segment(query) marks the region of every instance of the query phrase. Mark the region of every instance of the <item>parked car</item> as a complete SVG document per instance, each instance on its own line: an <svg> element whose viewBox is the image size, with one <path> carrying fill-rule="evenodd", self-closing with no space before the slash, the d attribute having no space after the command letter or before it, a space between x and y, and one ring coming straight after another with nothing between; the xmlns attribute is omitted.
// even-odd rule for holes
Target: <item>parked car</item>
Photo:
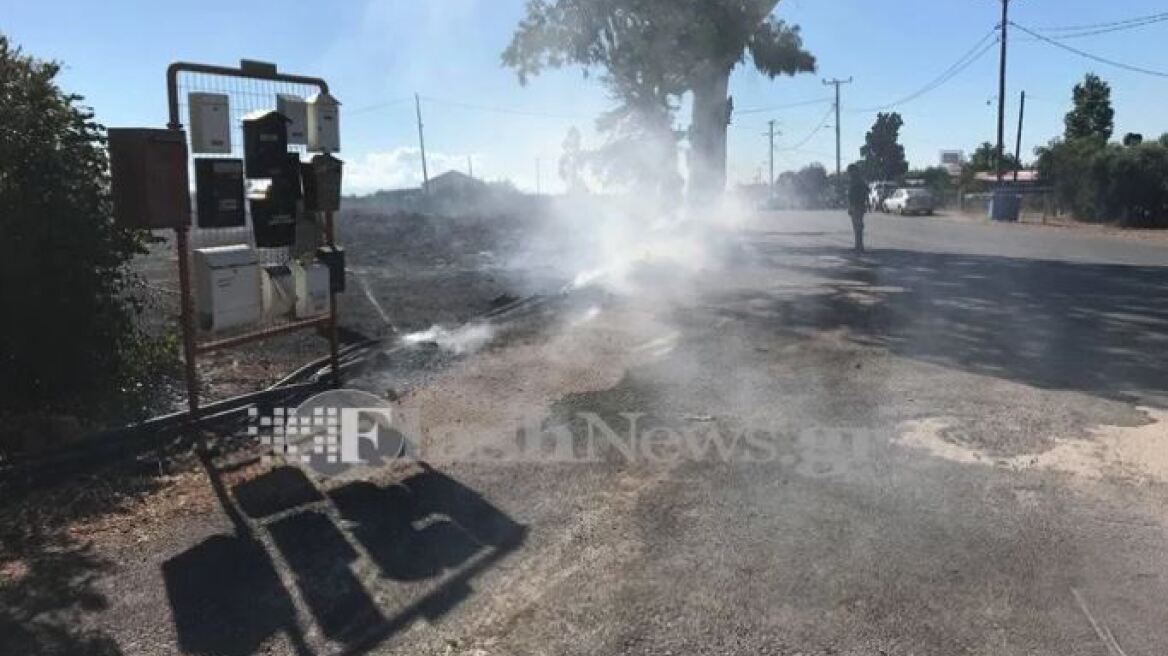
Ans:
<svg viewBox="0 0 1168 656"><path fill-rule="evenodd" d="M868 207L869 211L887 211L884 204L887 198L894 192L897 187L896 182L886 181L877 181L869 183L869 192Z"/></svg>
<svg viewBox="0 0 1168 656"><path fill-rule="evenodd" d="M920 214L931 215L935 210L936 205L933 196L928 190L921 188L906 188L902 187L895 190L884 202L885 210L891 213L898 213L902 215L913 214Z"/></svg>

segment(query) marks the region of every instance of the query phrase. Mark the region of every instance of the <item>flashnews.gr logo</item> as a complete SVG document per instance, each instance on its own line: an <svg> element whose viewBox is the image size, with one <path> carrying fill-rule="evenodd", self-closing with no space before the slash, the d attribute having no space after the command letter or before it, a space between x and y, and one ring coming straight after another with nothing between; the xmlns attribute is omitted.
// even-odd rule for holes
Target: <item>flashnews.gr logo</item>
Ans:
<svg viewBox="0 0 1168 656"><path fill-rule="evenodd" d="M406 416L384 399L363 391L343 389L329 391L313 396L299 406L274 408L270 415L262 415L257 408L250 408L247 435L268 449L262 458L266 465L280 458L285 463L306 465L321 474L334 475L356 466L381 464L388 460L402 457L408 450Z"/></svg>

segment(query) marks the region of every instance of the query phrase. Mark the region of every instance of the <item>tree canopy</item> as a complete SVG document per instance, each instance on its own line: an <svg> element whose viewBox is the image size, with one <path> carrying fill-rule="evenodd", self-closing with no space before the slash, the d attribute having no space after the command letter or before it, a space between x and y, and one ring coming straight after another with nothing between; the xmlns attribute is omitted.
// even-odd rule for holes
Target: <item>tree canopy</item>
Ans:
<svg viewBox="0 0 1168 656"><path fill-rule="evenodd" d="M896 180L905 174L909 167L904 148L899 142L899 132L904 123L901 115L895 113L879 113L874 124L865 136L865 143L861 150L864 172L868 180Z"/></svg>
<svg viewBox="0 0 1168 656"><path fill-rule="evenodd" d="M731 70L749 58L758 70L771 77L815 70L815 58L803 50L799 29L769 15L779 0L531 0L501 61L515 70L522 84L545 69L579 65L587 75L597 71L620 105L601 119L601 129L623 133L624 140L637 133L645 133L654 141L671 132L672 113L685 93L694 93L693 123L688 133L691 145L690 186L720 190L725 185L726 131L732 108L727 89Z"/></svg>
<svg viewBox="0 0 1168 656"><path fill-rule="evenodd" d="M989 142L982 142L974 152L967 163L967 167L974 172L996 172L997 150L995 146ZM1004 166L1002 170L1009 171L1022 168L1018 159L1013 153L1003 153Z"/></svg>
<svg viewBox="0 0 1168 656"><path fill-rule="evenodd" d="M1087 75L1082 83L1076 85L1073 90L1073 109L1065 116L1065 138L1072 139L1095 137L1105 142L1111 138L1114 128L1114 110L1112 106L1110 86L1097 75L1092 73Z"/></svg>

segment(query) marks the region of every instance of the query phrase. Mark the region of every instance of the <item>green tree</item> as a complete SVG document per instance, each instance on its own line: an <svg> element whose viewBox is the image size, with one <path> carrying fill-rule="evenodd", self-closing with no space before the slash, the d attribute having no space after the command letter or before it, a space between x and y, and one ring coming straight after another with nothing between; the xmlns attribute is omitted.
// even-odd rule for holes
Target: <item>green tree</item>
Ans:
<svg viewBox="0 0 1168 656"><path fill-rule="evenodd" d="M974 172L996 172L996 147L988 142L982 142L971 156L966 166ZM1004 171L1012 171L1022 166L1015 155L1008 153L1003 153Z"/></svg>
<svg viewBox="0 0 1168 656"><path fill-rule="evenodd" d="M141 235L113 225L103 127L95 122L92 110L79 105L80 97L63 92L54 82L61 66L26 55L0 34L0 241L7 249L0 261L0 302L6 318L0 325L0 390L0 414L63 413L96 417L138 409L159 388L145 378L168 353L139 330L127 263L133 255L145 252Z"/></svg>
<svg viewBox="0 0 1168 656"><path fill-rule="evenodd" d="M939 166L906 172L905 178L909 179L920 180L939 202L946 199L954 193L954 183L948 169Z"/></svg>
<svg viewBox="0 0 1168 656"><path fill-rule="evenodd" d="M1073 109L1065 116L1065 138L1068 140L1093 137L1105 142L1111 138L1114 127L1114 112L1111 102L1111 87L1098 76L1092 73L1087 75L1082 83L1076 85L1073 90Z"/></svg>
<svg viewBox="0 0 1168 656"><path fill-rule="evenodd" d="M770 15L779 0L529 0L525 16L502 56L504 64L515 69L522 83L545 68L579 64L587 72L600 68L603 81L622 105L615 111L624 118L608 121L608 125L630 125L638 121L648 123L647 133L664 134L660 114L670 115L683 94L693 92L693 119L689 131L691 196L701 199L720 191L725 187L726 130L733 110L727 87L731 71L749 57L757 69L771 77L814 71L815 58L803 49L798 27L788 25ZM632 114L648 114L648 119L630 119Z"/></svg>
<svg viewBox="0 0 1168 656"><path fill-rule="evenodd" d="M905 149L899 142L899 132L904 123L899 113L879 113L873 126L865 138L865 145L861 147L861 155L866 178L873 181L898 179L906 173L909 167L905 154Z"/></svg>
<svg viewBox="0 0 1168 656"><path fill-rule="evenodd" d="M1144 141L1143 135L1138 133L1127 133L1123 139L1123 145L1129 147L1141 145Z"/></svg>

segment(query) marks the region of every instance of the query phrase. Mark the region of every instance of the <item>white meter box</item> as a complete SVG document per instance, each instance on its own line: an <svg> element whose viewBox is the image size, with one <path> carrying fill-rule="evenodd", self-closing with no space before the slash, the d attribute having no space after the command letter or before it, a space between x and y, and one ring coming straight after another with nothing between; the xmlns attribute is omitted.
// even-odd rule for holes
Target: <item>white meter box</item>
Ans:
<svg viewBox="0 0 1168 656"><path fill-rule="evenodd" d="M315 152L340 152L339 135L339 102L326 92L319 92L308 99L307 114L307 126L308 130L307 141L308 150Z"/></svg>
<svg viewBox="0 0 1168 656"><path fill-rule="evenodd" d="M231 126L229 97L224 94L193 92L188 94L188 103L192 152L197 153L207 153L226 154L231 152Z"/></svg>
<svg viewBox="0 0 1168 656"><path fill-rule="evenodd" d="M260 275L255 251L246 244L195 249L194 257L199 323L204 329L216 332L235 327L258 323L261 316L261 298Z"/></svg>
<svg viewBox="0 0 1168 656"><path fill-rule="evenodd" d="M307 106L305 101L302 97L292 94L277 94L277 112L283 115L287 120L287 144L292 145L307 145Z"/></svg>
<svg viewBox="0 0 1168 656"><path fill-rule="evenodd" d="M292 269L296 300L295 313L298 318L308 318L326 314L329 310L329 268L319 263L312 263L307 265L293 264Z"/></svg>

